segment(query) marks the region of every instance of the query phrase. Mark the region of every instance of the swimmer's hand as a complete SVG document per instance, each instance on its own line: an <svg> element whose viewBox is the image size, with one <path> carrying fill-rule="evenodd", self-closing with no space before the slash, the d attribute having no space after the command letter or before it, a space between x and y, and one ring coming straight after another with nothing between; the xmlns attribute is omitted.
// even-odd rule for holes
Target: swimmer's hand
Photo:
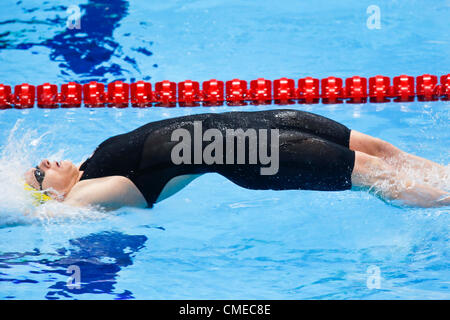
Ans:
<svg viewBox="0 0 450 320"><path fill-rule="evenodd" d="M143 208L147 207L147 202L135 185L127 178L122 176L111 176L109 177L85 180L78 182L64 199L64 203L68 205L80 207L95 206L100 207L105 210L115 210L124 207L139 207Z"/></svg>

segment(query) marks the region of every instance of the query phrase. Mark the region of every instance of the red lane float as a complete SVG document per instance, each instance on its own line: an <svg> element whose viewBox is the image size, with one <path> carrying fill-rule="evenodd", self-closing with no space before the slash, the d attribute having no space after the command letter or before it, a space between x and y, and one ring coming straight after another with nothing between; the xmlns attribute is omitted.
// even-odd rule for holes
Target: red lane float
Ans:
<svg viewBox="0 0 450 320"><path fill-rule="evenodd" d="M224 83L223 81L219 81L215 79L211 79L211 80L203 82L202 89L203 87L202 96L202 100L206 106L215 106L222 105L222 104L224 100Z"/></svg>
<svg viewBox="0 0 450 320"><path fill-rule="evenodd" d="M370 102L372 102L381 103L391 101L388 99L390 96L390 87L391 89L390 82L390 78L385 76L377 75L377 76L369 78L369 92Z"/></svg>
<svg viewBox="0 0 450 320"><path fill-rule="evenodd" d="M292 104L294 99L296 98L295 83L294 79L282 78L280 79L274 80L274 95L273 97L275 101L275 103L280 104Z"/></svg>
<svg viewBox="0 0 450 320"><path fill-rule="evenodd" d="M326 104L351 103L361 104L368 101L376 103L388 102L392 100L396 102L407 102L414 101L416 97L420 101L450 100L450 74L442 75L439 79L436 75L425 74L415 78L407 75L394 76L392 83L390 77L379 75L368 78L355 76L344 79L331 76L320 80L316 78L308 77L298 79L296 89L294 79L282 78L273 81L262 78L250 81L235 79L226 82L214 79L203 82L201 87L198 81L187 80L177 83L166 80L156 83L153 91L151 82L139 81L129 84L122 81L115 81L108 84L105 91L105 84L92 81L82 85L73 81L62 85L59 93L57 85L48 83L41 84L36 87L26 83L16 85L13 93L10 85L0 84L0 109L9 109L14 108L21 109L32 108L36 102L39 108L78 108L83 104L87 107L93 108L106 106L120 108L124 108L130 105L134 107L149 107L153 106L174 107L177 103L182 107L205 106L220 106L225 102L232 106L240 106L249 103L256 105L263 104L291 104L296 102L309 104L322 103Z"/></svg>
<svg viewBox="0 0 450 320"><path fill-rule="evenodd" d="M199 83L195 81L187 80L182 82L178 83L178 101L181 107L182 106L196 106L200 105L198 103L201 99L200 94Z"/></svg>
<svg viewBox="0 0 450 320"><path fill-rule="evenodd" d="M248 92L248 99L253 102L251 103L258 104L270 104L272 99L272 82L263 78L260 78L256 80L252 80L250 83L250 88Z"/></svg>
<svg viewBox="0 0 450 320"><path fill-rule="evenodd" d="M131 83L130 87L131 95L130 101L133 107L144 107L151 106L152 100L153 102L152 88L151 83L142 81L137 81L139 82Z"/></svg>
<svg viewBox="0 0 450 320"><path fill-rule="evenodd" d="M8 109L12 108L12 103L11 98L12 100L11 93L11 87L7 85L0 84L0 109Z"/></svg>
<svg viewBox="0 0 450 320"><path fill-rule="evenodd" d="M99 107L105 107L106 97L104 89L104 84L91 81L91 82L88 83L83 85L83 94L85 106L94 108Z"/></svg>
<svg viewBox="0 0 450 320"><path fill-rule="evenodd" d="M175 107L177 100L176 92L177 88L177 86L175 82L170 82L169 80L165 80L161 82L157 82L155 85L155 90L154 94L156 105L156 106Z"/></svg>
<svg viewBox="0 0 450 320"><path fill-rule="evenodd" d="M123 82L124 81L116 81L109 84L108 85L108 92L107 97L108 106L113 107L121 108L125 108L128 107L129 95L129 86L128 84Z"/></svg>
<svg viewBox="0 0 450 320"><path fill-rule="evenodd" d="M40 108L45 108L49 109L58 108L58 89L56 85L48 83L43 83L45 84L39 85L37 87L37 106Z"/></svg>
<svg viewBox="0 0 450 320"><path fill-rule="evenodd" d="M346 79L345 84L345 97L349 100L346 102L351 103L365 103L367 100L368 93L367 92L367 80L366 78L362 78L358 76L354 76Z"/></svg>
<svg viewBox="0 0 450 320"><path fill-rule="evenodd" d="M24 83L23 84L15 86L13 100L15 108L22 109L32 108L34 106L35 100L36 91L35 90L35 86Z"/></svg>
<svg viewBox="0 0 450 320"><path fill-rule="evenodd" d="M391 95L394 99L395 102L402 102L413 101L415 96L414 85L414 77L405 75L395 76L393 82L393 86L391 90Z"/></svg>
<svg viewBox="0 0 450 320"><path fill-rule="evenodd" d="M231 80L226 82L226 101L227 101L229 105L237 106L238 105L243 105L247 104L244 101L246 100L248 92L247 91L247 81L243 80L235 79Z"/></svg>
<svg viewBox="0 0 450 320"><path fill-rule="evenodd" d="M440 95L442 100L450 100L450 74L445 75L441 76L440 80L441 84L440 91Z"/></svg>
<svg viewBox="0 0 450 320"><path fill-rule="evenodd" d="M326 104L331 104L342 103L344 97L343 82L341 78L331 77L326 78L321 80L322 93L321 94L322 102Z"/></svg>
<svg viewBox="0 0 450 320"><path fill-rule="evenodd" d="M59 101L62 108L77 108L81 106L82 102L82 88L81 84L74 82L69 82L69 83L61 85L61 92L59 96Z"/></svg>
<svg viewBox="0 0 450 320"><path fill-rule="evenodd" d="M319 87L319 79L316 79L311 77L307 77L298 80L298 84L297 99L298 97L300 103L305 103L309 104L318 103L320 98Z"/></svg>
<svg viewBox="0 0 450 320"><path fill-rule="evenodd" d="M439 92L440 88L437 83L437 76L426 74L416 78L416 93L419 101L433 101L438 100Z"/></svg>

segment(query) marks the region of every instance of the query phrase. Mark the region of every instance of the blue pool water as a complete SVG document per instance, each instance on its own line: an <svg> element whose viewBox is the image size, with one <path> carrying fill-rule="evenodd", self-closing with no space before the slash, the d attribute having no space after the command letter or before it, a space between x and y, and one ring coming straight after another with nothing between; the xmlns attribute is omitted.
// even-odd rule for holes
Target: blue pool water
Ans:
<svg viewBox="0 0 450 320"><path fill-rule="evenodd" d="M276 106L193 108L13 110L0 111L0 188L4 197L0 207L0 299L450 299L449 208L422 209L393 207L364 192L254 191L241 189L217 174L202 176L176 195L158 204L151 210L125 209L109 214L55 207L63 213L61 218L48 219L44 209L38 209L32 217L24 214L29 208L21 197L15 176L42 158L66 158L78 163L88 156L103 139L155 120L195 113L280 108ZM450 73L449 1L378 1L381 15L381 29L368 29L366 9L373 1L220 1L132 1L118 0L60 1L56 4L50 1L21 0L0 2L0 83L10 84L79 81L148 80L152 82L168 79L174 81L242 78L248 80L260 77L275 79L283 76L296 79L310 75L320 78L331 75L339 77L385 75L390 77L405 73L415 76L425 73L440 75ZM324 115L359 131L385 139L404 150L449 166L449 103L441 101L353 105L293 105L289 107ZM82 13L80 30L66 28L67 6L78 4ZM80 267L81 289L67 287L69 266ZM379 270L379 285L373 286L371 270Z"/></svg>

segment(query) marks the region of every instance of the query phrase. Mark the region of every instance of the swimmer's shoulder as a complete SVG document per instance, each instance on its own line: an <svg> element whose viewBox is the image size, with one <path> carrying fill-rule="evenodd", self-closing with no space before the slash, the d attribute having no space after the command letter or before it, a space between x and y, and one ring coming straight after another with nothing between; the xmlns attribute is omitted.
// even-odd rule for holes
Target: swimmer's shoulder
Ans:
<svg viewBox="0 0 450 320"><path fill-rule="evenodd" d="M147 202L142 194L130 179L123 176L109 176L100 178L82 180L75 184L74 186L64 199L64 203L69 205L82 207L89 206L99 206L107 210L114 210L124 206L139 207L147 207Z"/></svg>

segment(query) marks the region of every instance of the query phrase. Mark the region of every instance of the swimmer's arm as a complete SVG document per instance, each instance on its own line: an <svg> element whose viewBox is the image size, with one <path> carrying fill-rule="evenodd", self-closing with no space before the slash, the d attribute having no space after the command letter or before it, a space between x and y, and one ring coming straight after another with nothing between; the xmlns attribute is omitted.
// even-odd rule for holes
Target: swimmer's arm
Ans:
<svg viewBox="0 0 450 320"><path fill-rule="evenodd" d="M118 209L122 207L147 207L147 203L142 195L134 184L127 178L120 176L114 176L105 178L97 179L76 187L68 194L64 201L65 204L78 207L97 206L109 211Z"/></svg>

